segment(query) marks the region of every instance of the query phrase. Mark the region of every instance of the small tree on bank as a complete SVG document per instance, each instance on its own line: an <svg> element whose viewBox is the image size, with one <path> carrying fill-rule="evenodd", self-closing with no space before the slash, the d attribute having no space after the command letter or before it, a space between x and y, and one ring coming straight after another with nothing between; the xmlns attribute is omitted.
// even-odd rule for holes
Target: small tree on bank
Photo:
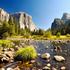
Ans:
<svg viewBox="0 0 70 70"><path fill-rule="evenodd" d="M61 33L59 32L57 32L56 36L59 37L60 37Z"/></svg>

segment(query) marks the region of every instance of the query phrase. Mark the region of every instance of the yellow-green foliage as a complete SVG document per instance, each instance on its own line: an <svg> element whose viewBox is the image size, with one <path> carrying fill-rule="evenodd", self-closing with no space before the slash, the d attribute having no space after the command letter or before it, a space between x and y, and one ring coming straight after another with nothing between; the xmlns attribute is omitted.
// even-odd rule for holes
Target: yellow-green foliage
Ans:
<svg viewBox="0 0 70 70"><path fill-rule="evenodd" d="M51 37L51 33L52 32L48 31L44 33L44 37L50 38Z"/></svg>
<svg viewBox="0 0 70 70"><path fill-rule="evenodd" d="M70 34L65 35L68 37L70 37Z"/></svg>
<svg viewBox="0 0 70 70"><path fill-rule="evenodd" d="M20 55L22 56L24 61L28 61L29 60L34 59L38 56L37 55L35 48L32 46L26 46L25 48L21 48L17 51L15 55L17 56Z"/></svg>
<svg viewBox="0 0 70 70"><path fill-rule="evenodd" d="M8 48L12 47L11 42L10 40L0 40L0 46L5 47L3 48Z"/></svg>

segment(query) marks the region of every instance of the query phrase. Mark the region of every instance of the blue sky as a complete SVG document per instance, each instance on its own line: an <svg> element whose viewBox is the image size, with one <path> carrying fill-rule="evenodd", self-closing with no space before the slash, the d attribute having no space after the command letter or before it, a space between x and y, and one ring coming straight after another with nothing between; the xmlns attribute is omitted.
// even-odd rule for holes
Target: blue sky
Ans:
<svg viewBox="0 0 70 70"><path fill-rule="evenodd" d="M56 18L61 18L63 14L63 13L67 13L65 12L70 13L70 0L0 0L0 8L2 8L8 12L11 13L13 13L22 11L26 12L32 16L33 18L34 23L38 26L37 27L44 29L49 29L47 28L51 27L51 24L55 17Z"/></svg>

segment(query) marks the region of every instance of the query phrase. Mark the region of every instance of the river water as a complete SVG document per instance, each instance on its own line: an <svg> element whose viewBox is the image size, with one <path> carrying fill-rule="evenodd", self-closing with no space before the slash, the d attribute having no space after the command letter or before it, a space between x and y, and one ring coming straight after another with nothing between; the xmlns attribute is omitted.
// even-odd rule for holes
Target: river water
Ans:
<svg viewBox="0 0 70 70"><path fill-rule="evenodd" d="M55 46L60 46L61 48L62 49L56 52L54 49L54 47L55 45L51 43L53 42L47 41L33 41L29 43L32 45L34 45L35 49L36 47L37 53L42 55L44 53L50 53L51 57L52 58L48 61L43 59L39 56L36 60L36 64L34 66L38 69L42 69L45 65L46 67L47 63L50 63L51 64L51 68L54 67L58 69L56 70L60 70L61 67L64 66L66 67L66 70L70 70L70 42L66 42L64 43L60 42L62 43L58 42L60 43ZM54 60L54 55L58 55L63 56L66 60L62 62L58 62Z"/></svg>

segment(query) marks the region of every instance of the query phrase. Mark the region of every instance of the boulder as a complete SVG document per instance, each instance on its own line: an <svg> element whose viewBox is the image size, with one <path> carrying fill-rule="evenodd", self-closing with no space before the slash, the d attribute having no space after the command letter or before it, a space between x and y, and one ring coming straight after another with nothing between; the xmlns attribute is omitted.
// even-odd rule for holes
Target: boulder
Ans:
<svg viewBox="0 0 70 70"><path fill-rule="evenodd" d="M9 62L9 58L8 57L4 57L0 60L4 63L8 63Z"/></svg>
<svg viewBox="0 0 70 70"><path fill-rule="evenodd" d="M66 70L66 68L67 67L63 66L62 65L61 70Z"/></svg>
<svg viewBox="0 0 70 70"><path fill-rule="evenodd" d="M49 59L50 58L50 54L49 53L46 53L42 54L41 58L45 59Z"/></svg>
<svg viewBox="0 0 70 70"><path fill-rule="evenodd" d="M14 53L15 52L9 51L5 51L4 54L11 59L13 59Z"/></svg>
<svg viewBox="0 0 70 70"><path fill-rule="evenodd" d="M57 55L55 56L54 57L55 60L60 62L65 60L66 59L62 56Z"/></svg>

